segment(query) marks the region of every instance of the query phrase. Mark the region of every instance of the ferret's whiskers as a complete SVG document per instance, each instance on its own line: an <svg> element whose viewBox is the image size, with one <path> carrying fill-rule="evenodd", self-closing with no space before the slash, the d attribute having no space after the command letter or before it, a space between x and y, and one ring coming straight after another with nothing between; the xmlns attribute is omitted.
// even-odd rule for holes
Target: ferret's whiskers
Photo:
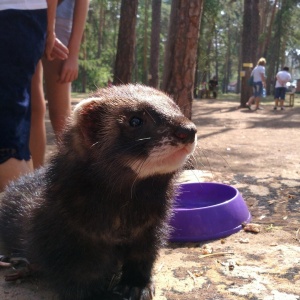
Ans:
<svg viewBox="0 0 300 300"><path fill-rule="evenodd" d="M199 149L203 152L202 153L206 155L207 158L207 153L211 152L212 153L216 156L220 157L222 160L224 162L231 172L234 172L231 167L230 165L224 156L220 154L213 150L204 148Z"/></svg>
<svg viewBox="0 0 300 300"><path fill-rule="evenodd" d="M147 140L151 140L151 137L146 137L148 138L141 138L136 140L134 140L138 142L139 141Z"/></svg>
<svg viewBox="0 0 300 300"><path fill-rule="evenodd" d="M137 170L137 174L131 186L131 200L133 197L134 186L137 181L137 180L139 177L139 175L141 171L145 164L146 160L143 160L137 168L138 172Z"/></svg>
<svg viewBox="0 0 300 300"><path fill-rule="evenodd" d="M99 144L99 141L96 142L89 147L92 148L98 144Z"/></svg>

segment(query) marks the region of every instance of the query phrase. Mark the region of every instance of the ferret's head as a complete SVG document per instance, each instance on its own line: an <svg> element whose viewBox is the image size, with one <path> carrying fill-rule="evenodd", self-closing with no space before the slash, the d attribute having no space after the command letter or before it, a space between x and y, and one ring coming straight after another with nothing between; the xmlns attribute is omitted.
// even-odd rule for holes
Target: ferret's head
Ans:
<svg viewBox="0 0 300 300"><path fill-rule="evenodd" d="M105 172L133 172L136 178L140 179L159 174L173 173L180 169L195 149L197 138L195 125L182 114L178 106L165 94L155 89L139 85L123 85L99 90L88 99L81 101L75 108L71 127L76 136L75 147L79 155L91 158Z"/></svg>

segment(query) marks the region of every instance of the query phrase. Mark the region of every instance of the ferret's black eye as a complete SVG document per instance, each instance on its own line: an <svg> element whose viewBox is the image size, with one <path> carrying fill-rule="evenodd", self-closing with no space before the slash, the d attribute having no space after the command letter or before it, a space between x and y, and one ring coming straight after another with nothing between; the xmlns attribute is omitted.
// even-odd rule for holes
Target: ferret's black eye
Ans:
<svg viewBox="0 0 300 300"><path fill-rule="evenodd" d="M132 117L129 122L130 126L135 127L139 127L143 124L143 120L140 118L136 117Z"/></svg>

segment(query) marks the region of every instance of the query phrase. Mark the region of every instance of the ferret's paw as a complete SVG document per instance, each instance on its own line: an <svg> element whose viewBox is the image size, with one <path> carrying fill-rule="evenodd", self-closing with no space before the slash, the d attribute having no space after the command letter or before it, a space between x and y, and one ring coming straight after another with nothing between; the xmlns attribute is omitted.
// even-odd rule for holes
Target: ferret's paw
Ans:
<svg viewBox="0 0 300 300"><path fill-rule="evenodd" d="M151 281L147 286L143 288L137 287L132 287L125 285L120 285L116 286L114 290L114 294L116 294L121 295L123 300L150 300L154 299L155 291L155 287L154 285Z"/></svg>

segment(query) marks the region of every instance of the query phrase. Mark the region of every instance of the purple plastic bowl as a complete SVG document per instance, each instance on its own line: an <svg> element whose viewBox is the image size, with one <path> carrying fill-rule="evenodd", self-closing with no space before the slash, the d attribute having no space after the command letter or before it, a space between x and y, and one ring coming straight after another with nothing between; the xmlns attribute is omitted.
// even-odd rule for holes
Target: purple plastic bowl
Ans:
<svg viewBox="0 0 300 300"><path fill-rule="evenodd" d="M251 220L251 216L245 202L237 189L228 185L217 183L183 183L179 185L180 194L176 199L174 210L174 215L170 221L172 229L169 240L172 242L196 242L221 238L228 236L241 230L243 222L247 223Z"/></svg>

